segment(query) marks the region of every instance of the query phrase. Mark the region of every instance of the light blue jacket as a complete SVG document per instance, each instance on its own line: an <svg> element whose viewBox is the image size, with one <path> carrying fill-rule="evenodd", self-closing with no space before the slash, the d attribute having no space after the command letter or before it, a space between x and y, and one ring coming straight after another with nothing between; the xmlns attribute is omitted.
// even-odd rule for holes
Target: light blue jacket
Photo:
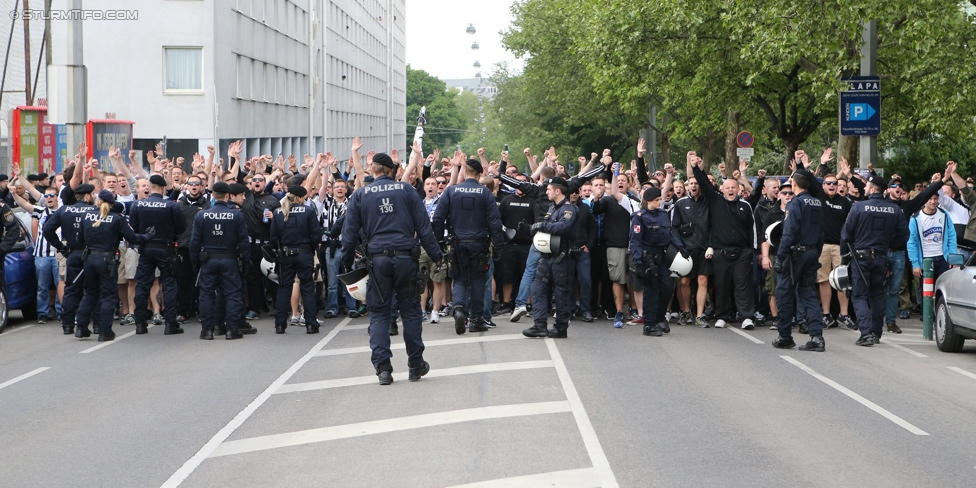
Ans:
<svg viewBox="0 0 976 488"><path fill-rule="evenodd" d="M909 220L909 239L907 245L908 255L913 268L922 268L923 253L922 252L921 237L917 221L920 212L914 215ZM952 220L948 213L943 208L937 208L945 220L943 227L942 252L944 257L957 252L956 239L956 234Z"/></svg>

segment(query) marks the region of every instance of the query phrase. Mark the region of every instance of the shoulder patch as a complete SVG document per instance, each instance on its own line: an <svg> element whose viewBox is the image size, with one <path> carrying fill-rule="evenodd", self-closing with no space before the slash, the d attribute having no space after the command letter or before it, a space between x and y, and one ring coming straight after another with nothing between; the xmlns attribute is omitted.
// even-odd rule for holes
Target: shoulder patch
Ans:
<svg viewBox="0 0 976 488"><path fill-rule="evenodd" d="M8 211L4 214L4 218L7 222L11 222L14 220L14 216L12 212L13 211Z"/></svg>
<svg viewBox="0 0 976 488"><path fill-rule="evenodd" d="M565 210L563 215L563 219L571 219L573 216L573 211L571 210Z"/></svg>
<svg viewBox="0 0 976 488"><path fill-rule="evenodd" d="M641 225L637 224L633 225L633 232L636 234L640 234L641 230Z"/></svg>

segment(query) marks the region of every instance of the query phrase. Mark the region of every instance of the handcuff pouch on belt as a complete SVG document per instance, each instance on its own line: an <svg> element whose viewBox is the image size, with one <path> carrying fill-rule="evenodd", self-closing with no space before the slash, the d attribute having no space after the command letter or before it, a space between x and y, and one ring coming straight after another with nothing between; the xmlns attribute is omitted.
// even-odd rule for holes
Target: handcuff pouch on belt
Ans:
<svg viewBox="0 0 976 488"><path fill-rule="evenodd" d="M572 247L568 252L569 257L573 259L578 259L582 254L582 248L578 247Z"/></svg>
<svg viewBox="0 0 976 488"><path fill-rule="evenodd" d="M870 249L863 249L861 250L855 250L854 252L855 256L858 261L872 261L875 257L875 251Z"/></svg>

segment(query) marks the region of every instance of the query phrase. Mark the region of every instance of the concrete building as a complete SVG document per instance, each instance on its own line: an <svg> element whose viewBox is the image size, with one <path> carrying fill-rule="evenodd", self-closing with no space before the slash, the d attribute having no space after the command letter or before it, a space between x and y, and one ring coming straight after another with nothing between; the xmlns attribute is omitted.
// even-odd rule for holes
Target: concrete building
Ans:
<svg viewBox="0 0 976 488"><path fill-rule="evenodd" d="M166 137L167 155L189 157L217 140L222 156L231 141L245 140L244 156L294 154L300 161L303 154L330 150L340 158L347 157L353 136L361 136L366 149L386 151L405 138L405 0L156 0L150 1L106 0L84 3L84 9L126 11L125 20L84 19L84 63L87 69L88 119L115 118L135 121L133 146L145 151ZM51 20L53 65L66 64L67 20ZM37 92L47 99L44 67ZM68 0L54 0L52 10L67 9ZM32 29L43 30L44 20L35 20ZM40 42L31 45L36 53Z"/></svg>

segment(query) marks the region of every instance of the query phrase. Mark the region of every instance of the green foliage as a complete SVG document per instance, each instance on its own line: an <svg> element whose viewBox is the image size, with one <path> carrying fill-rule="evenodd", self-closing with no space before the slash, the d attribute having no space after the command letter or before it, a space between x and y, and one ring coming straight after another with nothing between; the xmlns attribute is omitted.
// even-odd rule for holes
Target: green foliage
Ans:
<svg viewBox="0 0 976 488"><path fill-rule="evenodd" d="M427 106L427 118L429 135L425 134L423 147L425 155L429 153L436 147L453 147L459 139L462 131L467 129L467 124L462 113L457 104L458 90L448 91L444 82L422 70L412 70L408 64L407 70L406 103L407 109L406 148L412 145L416 124L416 118L422 106Z"/></svg>
<svg viewBox="0 0 976 488"><path fill-rule="evenodd" d="M945 137L928 137L910 144L905 140L902 147L891 150L894 154L886 160L884 166L886 176L896 172L903 175L908 182L928 181L934 172L944 173L948 161L952 160L958 163L957 173L963 176L973 176L976 171L976 142L968 138L956 139Z"/></svg>

